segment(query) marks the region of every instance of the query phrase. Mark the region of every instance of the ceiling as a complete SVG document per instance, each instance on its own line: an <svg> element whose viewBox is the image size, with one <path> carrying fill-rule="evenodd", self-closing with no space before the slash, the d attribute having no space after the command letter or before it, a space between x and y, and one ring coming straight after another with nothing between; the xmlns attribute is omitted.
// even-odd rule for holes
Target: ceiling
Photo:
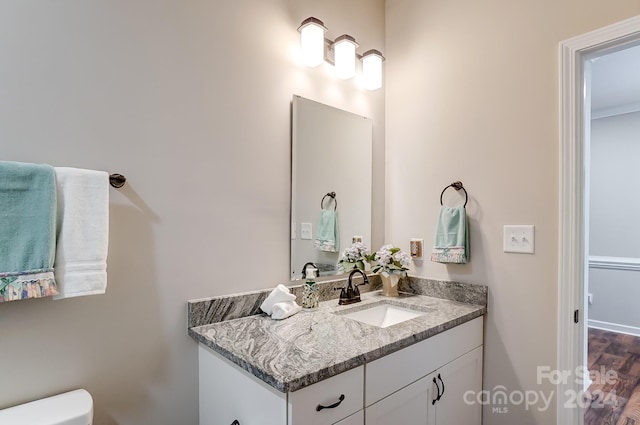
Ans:
<svg viewBox="0 0 640 425"><path fill-rule="evenodd" d="M592 111L600 111L623 106L637 104L640 109L640 45L593 59L592 72Z"/></svg>

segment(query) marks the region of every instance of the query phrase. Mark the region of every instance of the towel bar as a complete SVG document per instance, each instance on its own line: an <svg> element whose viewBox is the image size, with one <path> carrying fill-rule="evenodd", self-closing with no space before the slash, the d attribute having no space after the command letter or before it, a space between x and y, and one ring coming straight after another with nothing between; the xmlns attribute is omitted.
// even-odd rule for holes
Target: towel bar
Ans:
<svg viewBox="0 0 640 425"><path fill-rule="evenodd" d="M110 182L111 186L115 188L119 188L123 187L126 182L126 178L125 176L120 174L115 173L110 175Z"/></svg>
<svg viewBox="0 0 640 425"><path fill-rule="evenodd" d="M448 188L451 187L455 189L457 191L463 190L465 194L465 202L463 206L465 209L468 201L468 194L461 181L456 181L451 184L445 187L441 193L440 198L440 202L442 206L443 204L443 195Z"/></svg>

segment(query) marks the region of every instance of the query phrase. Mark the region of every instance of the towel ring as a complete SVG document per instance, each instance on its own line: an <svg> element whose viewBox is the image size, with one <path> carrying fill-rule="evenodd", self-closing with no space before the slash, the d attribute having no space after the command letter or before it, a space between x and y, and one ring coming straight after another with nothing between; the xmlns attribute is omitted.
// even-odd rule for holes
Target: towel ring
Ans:
<svg viewBox="0 0 640 425"><path fill-rule="evenodd" d="M446 190L450 187L454 188L457 191L463 190L465 194L465 201L463 207L465 209L468 201L468 194L461 181L456 181L451 184L445 187L441 193L440 198L440 202L442 206L443 204L443 196Z"/></svg>
<svg viewBox="0 0 640 425"><path fill-rule="evenodd" d="M313 267L315 270L314 274L316 277L320 277L320 273L319 268L315 263L311 262L308 262L303 266L302 271L302 279L306 278L306 271L309 266Z"/></svg>
<svg viewBox="0 0 640 425"><path fill-rule="evenodd" d="M324 201L324 200L327 196L333 199L334 203L334 212L337 208L337 204L336 193L334 192L329 192L322 198L321 203L321 209L324 209L323 205Z"/></svg>
<svg viewBox="0 0 640 425"><path fill-rule="evenodd" d="M110 185L115 188L119 188L123 187L126 181L126 177L123 175L115 173L116 174L111 174L109 178L110 182Z"/></svg>

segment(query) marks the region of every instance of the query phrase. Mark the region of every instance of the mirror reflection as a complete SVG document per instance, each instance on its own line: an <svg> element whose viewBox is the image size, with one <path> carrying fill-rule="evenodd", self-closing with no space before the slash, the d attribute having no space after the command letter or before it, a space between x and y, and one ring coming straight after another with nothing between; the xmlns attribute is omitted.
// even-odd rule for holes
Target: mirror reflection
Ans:
<svg viewBox="0 0 640 425"><path fill-rule="evenodd" d="M320 276L339 274L344 272L338 265L341 252L355 241L361 241L371 248L372 148L372 120L358 115L294 95L292 114L292 147L291 250L290 275L292 280L303 278L302 270L305 263L312 262L318 266Z"/></svg>

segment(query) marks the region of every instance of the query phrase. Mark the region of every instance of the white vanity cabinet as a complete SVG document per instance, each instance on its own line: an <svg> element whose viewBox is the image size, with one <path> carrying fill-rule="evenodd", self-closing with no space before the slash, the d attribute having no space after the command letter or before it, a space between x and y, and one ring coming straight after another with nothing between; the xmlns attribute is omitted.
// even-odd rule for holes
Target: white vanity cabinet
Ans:
<svg viewBox="0 0 640 425"><path fill-rule="evenodd" d="M366 408L367 425L411 424L414 425L431 423L434 416L435 408L428 402L436 397L432 393L433 389L428 377L424 377L377 402Z"/></svg>
<svg viewBox="0 0 640 425"><path fill-rule="evenodd" d="M242 425L364 425L363 413L364 391L364 366L360 366L294 392L283 393L270 386L201 344L199 344L199 379L200 425L230 425L235 421Z"/></svg>
<svg viewBox="0 0 640 425"><path fill-rule="evenodd" d="M361 410L345 419L338 422L334 425L362 425L365 423L364 420L364 410Z"/></svg>
<svg viewBox="0 0 640 425"><path fill-rule="evenodd" d="M465 404L463 397L466 391L473 391L474 397L482 389L482 358L483 318L479 317L461 325L366 364L293 392L282 393L201 344L199 348L200 412L200 425L232 425L236 420L238 425L428 425L481 425L481 406L477 404Z"/></svg>
<svg viewBox="0 0 640 425"><path fill-rule="evenodd" d="M474 402L478 393L482 390L482 337L483 325L482 318L478 318L457 327L370 363L366 365L366 401L365 413L367 425L381 425L401 423L409 423L413 425L480 425L482 421L481 405ZM471 403L464 401L468 390L470 395L466 397Z"/></svg>
<svg viewBox="0 0 640 425"><path fill-rule="evenodd" d="M367 425L384 425L405 423L419 425L480 425L482 421L482 416L481 404L475 403L476 397L482 386L482 347L478 347L433 373L422 378L366 408ZM465 394L469 390L474 395L466 397L472 404L465 403Z"/></svg>

